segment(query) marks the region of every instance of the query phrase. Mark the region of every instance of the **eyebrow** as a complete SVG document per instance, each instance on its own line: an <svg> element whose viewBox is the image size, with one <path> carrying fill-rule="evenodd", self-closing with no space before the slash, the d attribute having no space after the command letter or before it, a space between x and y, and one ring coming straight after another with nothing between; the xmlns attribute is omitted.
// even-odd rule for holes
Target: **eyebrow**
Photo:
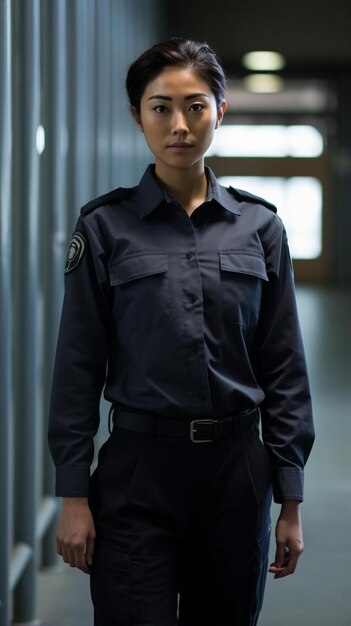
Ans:
<svg viewBox="0 0 351 626"><path fill-rule="evenodd" d="M196 98L202 96L209 98L208 94L207 94L200 92L198 93L192 94L184 97L184 100L188 100ZM152 96L147 100L158 99L172 101L173 99L172 97L161 95L157 95L157 94Z"/></svg>

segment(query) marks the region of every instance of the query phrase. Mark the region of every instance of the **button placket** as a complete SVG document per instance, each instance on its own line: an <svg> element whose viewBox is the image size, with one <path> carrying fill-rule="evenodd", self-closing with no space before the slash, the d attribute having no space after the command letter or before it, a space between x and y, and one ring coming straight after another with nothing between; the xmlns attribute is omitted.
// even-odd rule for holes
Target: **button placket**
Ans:
<svg viewBox="0 0 351 626"><path fill-rule="evenodd" d="M197 235L195 225L189 220L192 232L188 242L188 251L184 251L184 274L182 282L183 304L184 309L187 313L183 324L184 338L187 345L188 353L187 363L188 375L189 391L188 395L195 407L209 403L209 412L210 410L210 404L206 365L204 354L203 345L204 338L202 300L203 295L199 262L197 255Z"/></svg>
<svg viewBox="0 0 351 626"><path fill-rule="evenodd" d="M187 310L188 310L199 300L199 296L195 293L191 294L189 294L188 298L184 305ZM196 261L195 253L191 251L187 251L189 252L185 253L185 257L187 261ZM194 265L191 271L197 274L197 267Z"/></svg>

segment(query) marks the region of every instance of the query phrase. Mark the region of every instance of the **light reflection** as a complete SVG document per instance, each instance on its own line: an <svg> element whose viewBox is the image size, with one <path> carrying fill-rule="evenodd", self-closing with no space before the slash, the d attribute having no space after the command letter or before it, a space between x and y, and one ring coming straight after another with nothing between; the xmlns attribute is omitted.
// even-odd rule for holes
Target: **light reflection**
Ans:
<svg viewBox="0 0 351 626"><path fill-rule="evenodd" d="M280 77L273 74L253 74L246 76L243 80L244 85L247 90L254 93L277 93L283 91L284 87L284 81Z"/></svg>
<svg viewBox="0 0 351 626"><path fill-rule="evenodd" d="M322 251L322 185L318 179L311 177L293 177L289 178L275 177L220 177L219 180L222 185L235 187L246 190L253 194L264 198L276 205L279 215L283 221L288 235L291 254L294 259L313 259L319 257Z"/></svg>
<svg viewBox="0 0 351 626"><path fill-rule="evenodd" d="M285 57L281 54L273 51L254 51L247 53L243 56L242 61L243 65L248 69L256 71L276 71L282 69L286 65L286 61Z"/></svg>
<svg viewBox="0 0 351 626"><path fill-rule="evenodd" d="M289 126L279 125L224 125L216 130L212 143L205 156L236 157L319 157L323 152L323 137L319 130L313 126L303 125L293 125Z"/></svg>
<svg viewBox="0 0 351 626"><path fill-rule="evenodd" d="M45 148L45 130L43 126L39 125L36 132L36 148L39 155L41 155L43 152Z"/></svg>

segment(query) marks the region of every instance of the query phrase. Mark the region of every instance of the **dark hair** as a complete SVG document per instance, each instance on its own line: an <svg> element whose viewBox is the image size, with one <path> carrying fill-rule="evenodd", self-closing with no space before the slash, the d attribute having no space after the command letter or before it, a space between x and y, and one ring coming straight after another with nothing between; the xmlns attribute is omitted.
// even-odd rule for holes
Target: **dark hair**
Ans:
<svg viewBox="0 0 351 626"><path fill-rule="evenodd" d="M126 86L130 104L135 107L138 113L140 112L140 101L148 83L157 77L166 66L191 67L209 85L215 97L218 110L225 95L226 83L226 75L217 54L210 48L206 42L199 42L177 37L154 45L138 57L129 68L126 80Z"/></svg>

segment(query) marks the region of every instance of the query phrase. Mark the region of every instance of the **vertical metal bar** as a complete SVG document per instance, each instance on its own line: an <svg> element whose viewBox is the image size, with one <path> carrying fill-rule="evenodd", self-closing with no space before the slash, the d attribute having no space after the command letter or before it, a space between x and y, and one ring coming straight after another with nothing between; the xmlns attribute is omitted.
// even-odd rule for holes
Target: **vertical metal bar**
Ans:
<svg viewBox="0 0 351 626"><path fill-rule="evenodd" d="M95 142L96 148L96 170L97 182L96 191L97 195L105 193L112 187L109 175L110 157L111 153L110 144L111 120L111 57L110 48L111 44L110 19L110 8L109 1L104 0L103 2L96 1L95 10L95 22L97 42L96 51L95 82L95 111L96 121L95 126L96 138Z"/></svg>
<svg viewBox="0 0 351 626"><path fill-rule="evenodd" d="M80 206L95 196L96 185L95 174L95 138L93 126L95 120L94 107L95 71L95 39L93 1L77 0L67 4L67 50L69 62L67 79L68 89L68 124L69 132L68 169L69 173L68 184L68 195L67 229L70 235L75 225Z"/></svg>
<svg viewBox="0 0 351 626"><path fill-rule="evenodd" d="M77 96L76 66L75 62L77 43L75 35L76 11L76 3L67 0L66 9L66 19L67 47L66 51L67 57L67 116L68 142L66 159L67 175L67 201L66 224L67 232L72 232L76 218L77 207L75 206L76 202L76 174L75 147L77 131L75 121L75 103Z"/></svg>
<svg viewBox="0 0 351 626"><path fill-rule="evenodd" d="M36 535L36 520L38 508L41 422L41 366L42 296L40 286L40 246L39 231L40 227L39 202L39 156L36 146L36 139L40 118L40 0L14 3L16 16L14 39L18 62L17 81L15 85L16 97L15 119L16 168L14 178L15 249L14 268L16 286L14 320L16 331L14 343L15 351L16 384L14 397L16 418L15 508L15 541L28 545L32 550L32 555L16 587L14 595L14 622L30 622L34 620L36 609L36 574L38 554Z"/></svg>
<svg viewBox="0 0 351 626"><path fill-rule="evenodd" d="M112 83L116 78L116 67L112 68L111 55L111 25L110 0L95 0L95 34L96 38L95 59L94 95L95 99L95 154L96 184L95 195L102 194L116 186L111 179L111 142L112 120ZM102 398L100 404L101 425L95 439L95 459L97 456L97 452L102 442L108 435L107 422L108 407L106 401Z"/></svg>
<svg viewBox="0 0 351 626"><path fill-rule="evenodd" d="M13 436L12 422L13 418L11 398L11 336L12 332L11 323L12 315L11 304L12 300L11 253L12 230L11 225L11 176L12 152L11 86L11 7L10 0L5 0L0 3L0 362L1 366L0 387L0 540L0 626L7 626L10 619L10 557L12 542L12 483L11 479Z"/></svg>
<svg viewBox="0 0 351 626"><path fill-rule="evenodd" d="M75 38L77 43L75 52L77 96L74 101L75 111L76 138L75 149L76 169L75 208L77 212L80 206L94 197L96 188L95 175L95 139L93 125L95 120L94 109L94 94L95 38L93 2L87 4L85 0L76 0Z"/></svg>
<svg viewBox="0 0 351 626"><path fill-rule="evenodd" d="M114 69L112 79L112 122L111 133L112 165L113 187L128 185L125 174L128 169L128 156L125 141L125 121L122 114L123 106L126 102L125 95L124 86L122 77L125 72L126 46L131 45L127 40L127 34L126 9L124 0L119 0L115 1L111 0L111 40L112 66Z"/></svg>
<svg viewBox="0 0 351 626"><path fill-rule="evenodd" d="M63 292L64 264L67 235L67 174L66 161L68 146L67 111L67 80L66 1L54 2L46 0L43 9L42 19L44 23L42 44L44 53L42 60L43 82L43 122L47 139L43 155L42 198L42 204L45 208L42 220L42 247L44 260L43 266L44 319L43 392L44 415L47 416L48 411L52 372ZM56 553L55 536L57 513L53 517L43 538L42 564L46 566L55 564L58 559ZM51 494L54 490L54 468L47 444L45 419L43 442L44 452L43 494Z"/></svg>

